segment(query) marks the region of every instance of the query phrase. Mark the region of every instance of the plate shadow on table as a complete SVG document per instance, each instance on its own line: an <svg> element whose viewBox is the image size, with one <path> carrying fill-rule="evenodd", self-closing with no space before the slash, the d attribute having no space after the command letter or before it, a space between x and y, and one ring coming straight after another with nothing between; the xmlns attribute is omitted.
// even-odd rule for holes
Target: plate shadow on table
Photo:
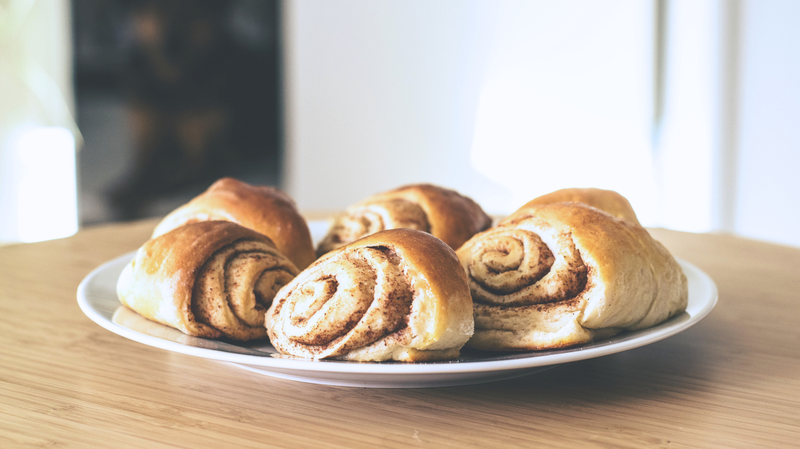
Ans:
<svg viewBox="0 0 800 449"><path fill-rule="evenodd" d="M711 316L698 325L668 339L638 348L606 356L560 365L549 371L511 380L447 389L458 395L473 393L512 398L516 401L527 401L541 404L576 399L598 403L628 400L632 398L653 399L671 395L677 389L673 388L678 381L682 390L687 388L687 378L693 383L689 387L698 394L711 393L717 386L722 374L736 369L735 357L735 344L720 352L716 341L735 342L735 332L728 326Z"/></svg>
<svg viewBox="0 0 800 449"><path fill-rule="evenodd" d="M680 390L684 395L687 388L697 395L713 394L719 386L722 373L735 369L737 349L733 346L719 352L714 342L724 340L735 341L734 334L725 323L710 318L680 334L653 344L607 356L559 365L550 370L510 380L456 387L402 390L372 390L360 388L315 385L268 378L259 379L268 383L277 382L312 395L322 391L338 395L357 395L364 401L363 406L369 406L369 402L379 403L393 397L402 397L404 402L416 397L436 396L439 400L459 402L467 398L481 402L531 404L544 407L568 403L588 403L597 406L607 403L626 402L633 400L659 400L668 398Z"/></svg>
<svg viewBox="0 0 800 449"><path fill-rule="evenodd" d="M383 389L328 386L284 380L246 372L242 374L253 386L254 394L266 403L293 398L304 398L299 402L286 403L287 411L299 407L307 418L346 428L351 423L362 422L381 427L385 445L430 443L447 446L491 446L492 435L503 434L506 441L514 441L523 448L554 429L555 422L575 422L575 434L558 434L566 445L621 432L638 441L649 444L659 444L678 436L677 427L713 425L716 416L701 408L677 417L665 427L640 428L637 418L644 424L670 407L669 403L688 396L699 403L708 403L717 392L722 371L732 369L729 355L716 353L701 341L719 331L724 323L703 323L678 335L654 344L607 356L559 365L547 371L506 381L455 387L408 389ZM646 417L630 416L631 409L647 410Z"/></svg>

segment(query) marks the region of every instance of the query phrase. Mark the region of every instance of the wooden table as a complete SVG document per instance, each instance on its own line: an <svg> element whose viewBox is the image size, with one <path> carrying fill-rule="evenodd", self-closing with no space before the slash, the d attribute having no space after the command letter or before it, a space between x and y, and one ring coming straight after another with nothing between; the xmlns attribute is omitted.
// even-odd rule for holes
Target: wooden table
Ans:
<svg viewBox="0 0 800 449"><path fill-rule="evenodd" d="M436 389L390 390L332 387L281 380L251 373L225 364L145 346L104 330L84 316L76 303L76 288L83 277L100 263L138 247L150 233L155 221L90 228L68 239L0 248L0 447L80 445L124 447L271 447L412 447L416 446L489 447L516 446L585 447L700 446L707 447L800 446L800 250L721 235L702 235L656 230L652 233L678 255L708 272L719 287L719 305L705 320L681 334L652 345L606 357L568 364L533 376L490 384Z"/></svg>

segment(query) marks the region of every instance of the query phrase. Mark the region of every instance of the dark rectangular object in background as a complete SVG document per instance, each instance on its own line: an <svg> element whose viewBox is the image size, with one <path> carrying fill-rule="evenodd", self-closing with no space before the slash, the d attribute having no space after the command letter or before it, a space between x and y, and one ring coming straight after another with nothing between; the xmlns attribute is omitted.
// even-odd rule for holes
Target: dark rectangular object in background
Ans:
<svg viewBox="0 0 800 449"><path fill-rule="evenodd" d="M234 176L256 184L279 184L281 169L281 85L280 81L279 1L239 0L221 2L211 0L73 0L77 117L86 144L79 155L79 196L81 224L89 224L162 215L197 194L220 176Z"/></svg>

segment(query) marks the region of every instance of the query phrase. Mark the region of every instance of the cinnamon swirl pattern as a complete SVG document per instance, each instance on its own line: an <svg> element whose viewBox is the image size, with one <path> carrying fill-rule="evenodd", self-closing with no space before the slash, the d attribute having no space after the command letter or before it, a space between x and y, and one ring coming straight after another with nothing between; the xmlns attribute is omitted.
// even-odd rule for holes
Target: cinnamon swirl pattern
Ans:
<svg viewBox="0 0 800 449"><path fill-rule="evenodd" d="M335 358L362 361L421 361L451 359L458 356L460 349L473 333L472 304L466 277L453 250L439 240L424 232L405 229L398 229L379 232L328 254L313 264L279 292L266 316L266 325L272 345L283 354L312 359Z"/></svg>
<svg viewBox="0 0 800 449"><path fill-rule="evenodd" d="M455 191L427 184L417 184L403 187L375 195L348 208L345 213L335 219L327 235L320 243L317 249L318 256L366 236L382 230L402 228L418 230L429 233L442 240L452 248L456 249L477 232L488 228L491 224L491 218L487 216L477 203Z"/></svg>
<svg viewBox="0 0 800 449"><path fill-rule="evenodd" d="M535 350L567 347L610 336L622 331L651 327L684 310L688 299L687 279L674 258L638 224L616 218L596 208L578 202L529 205L494 228L476 235L456 252L468 276L474 304L475 334L467 346L487 350Z"/></svg>
<svg viewBox="0 0 800 449"><path fill-rule="evenodd" d="M141 247L133 261L125 267L118 281L117 292L121 303L149 319L176 328L189 335L212 338L225 337L242 341L266 337L264 316L278 290L294 278L299 272L295 265L278 251L268 237L234 223L221 221L206 221L182 226L147 242Z"/></svg>

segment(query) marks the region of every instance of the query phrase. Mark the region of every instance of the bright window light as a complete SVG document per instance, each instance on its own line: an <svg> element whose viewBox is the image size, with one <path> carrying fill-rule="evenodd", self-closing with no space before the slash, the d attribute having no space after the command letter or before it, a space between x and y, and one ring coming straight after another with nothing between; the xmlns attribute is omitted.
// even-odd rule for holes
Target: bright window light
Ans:
<svg viewBox="0 0 800 449"><path fill-rule="evenodd" d="M652 5L645 2L583 2L578 9L573 3L505 1L499 11L497 30L488 60L477 108L471 162L476 171L512 192L517 207L537 196L565 187L595 187L616 190L630 200L642 223L652 224L655 187L651 140L652 119L653 15Z"/></svg>
<svg viewBox="0 0 800 449"><path fill-rule="evenodd" d="M26 243L65 237L74 234L78 230L76 180L75 141L71 132L64 128L56 127L37 127L25 131L19 136L16 146L18 162L17 229L18 240Z"/></svg>

